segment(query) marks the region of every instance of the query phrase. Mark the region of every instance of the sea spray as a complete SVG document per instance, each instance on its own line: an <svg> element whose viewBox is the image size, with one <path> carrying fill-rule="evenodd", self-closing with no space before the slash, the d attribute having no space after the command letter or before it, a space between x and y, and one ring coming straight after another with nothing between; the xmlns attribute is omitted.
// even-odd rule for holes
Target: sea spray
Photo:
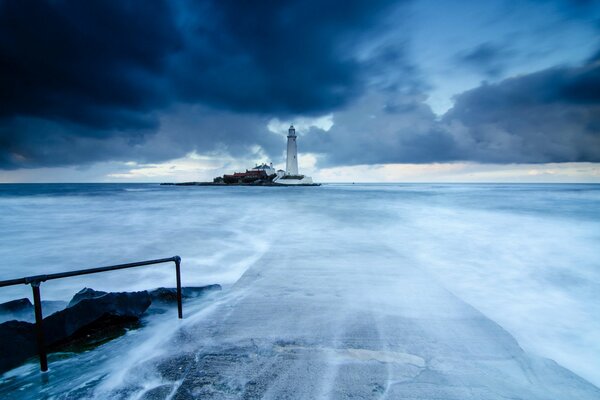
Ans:
<svg viewBox="0 0 600 400"><path fill-rule="evenodd" d="M411 268L453 293L509 331L525 349L553 359L599 385L600 354L597 322L599 267L595 249L600 247L600 187L591 185L326 185L319 188L186 188L151 185L3 185L0 189L0 226L2 241L0 257L11 262L0 264L1 279L174 255L182 256L182 281L190 286L218 283L232 286L245 271L253 270L249 279L257 279L272 266L282 267L315 257L327 275L328 289L306 281L306 296L317 295L322 290L341 291L348 276L372 268L372 259L385 254L390 277L394 268ZM135 335L148 335L149 343L177 330L170 319L163 330L143 329L90 353L52 362L53 387L74 379L71 370L93 359L95 367L80 384L108 390L117 387L119 371L129 377L139 361L120 370L111 361L118 352L136 351ZM63 301L84 286L110 291L133 291L173 285L172 267L152 268L117 272L109 276L58 281L41 285L44 298ZM401 303L410 312L411 288L398 283L400 289L378 294L376 288L355 283L353 301L357 307L365 307L373 296L387 301L378 303L380 313L397 310ZM33 364L12 372L9 379L23 379L24 384L38 372ZM28 286L0 291L2 301L30 295ZM338 262L331 249L359 254L352 264ZM266 291L262 295L277 299L278 294ZM138 375L141 387L152 386ZM199 318L185 309L186 318ZM243 297L230 304L243 304Z"/></svg>

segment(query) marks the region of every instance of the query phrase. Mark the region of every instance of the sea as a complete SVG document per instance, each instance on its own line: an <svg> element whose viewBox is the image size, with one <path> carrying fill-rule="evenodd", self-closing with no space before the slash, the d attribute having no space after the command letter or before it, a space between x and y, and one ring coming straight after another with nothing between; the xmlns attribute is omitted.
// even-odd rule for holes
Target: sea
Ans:
<svg viewBox="0 0 600 400"><path fill-rule="evenodd" d="M195 187L148 184L0 184L0 280L175 256L181 256L183 286L221 284L226 292L249 268L260 269L262 260L276 249L293 258L309 252L335 264L328 250L345 244L365 255L357 264L384 248L392 254L394 268L414 268L424 271L431 279L508 331L525 351L551 359L600 387L600 206L600 184L428 184L325 184L319 187ZM173 264L163 264L44 282L41 286L42 299L66 301L84 287L107 291L133 291L176 286ZM29 285L0 288L0 302L32 296ZM37 368L33 363L0 377L0 383L18 387L19 374L30 374ZM110 358L109 349L98 348L95 359ZM367 281L356 291L371 291ZM319 236L319 246L309 239ZM339 270L340 278L349 271Z"/></svg>

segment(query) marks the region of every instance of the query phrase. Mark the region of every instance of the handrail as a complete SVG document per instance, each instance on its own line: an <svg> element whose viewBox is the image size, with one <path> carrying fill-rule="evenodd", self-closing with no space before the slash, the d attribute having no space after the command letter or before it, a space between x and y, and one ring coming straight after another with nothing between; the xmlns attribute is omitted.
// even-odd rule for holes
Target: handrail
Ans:
<svg viewBox="0 0 600 400"><path fill-rule="evenodd" d="M44 337L42 312L40 290L40 284L45 281L70 277L97 273L163 263L170 262L175 262L176 271L178 318L182 320L182 300L180 271L181 259L178 255L173 257L165 258L101 267L50 274L32 276L8 280L0 281L0 287L12 286L22 284L26 284L31 285L33 293L36 330L38 351L41 371L46 372L48 368Z"/></svg>

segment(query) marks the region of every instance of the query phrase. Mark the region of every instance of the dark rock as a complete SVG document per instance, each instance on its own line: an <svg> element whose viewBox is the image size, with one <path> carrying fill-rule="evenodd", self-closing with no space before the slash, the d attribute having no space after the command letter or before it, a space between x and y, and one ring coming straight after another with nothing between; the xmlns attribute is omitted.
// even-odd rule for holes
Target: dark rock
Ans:
<svg viewBox="0 0 600 400"><path fill-rule="evenodd" d="M51 315L56 312L64 310L68 305L68 303L64 301L42 301L42 305L43 315L44 316L46 317ZM31 321L34 321L34 315L32 310L31 317ZM27 320L29 319L24 319Z"/></svg>
<svg viewBox="0 0 600 400"><path fill-rule="evenodd" d="M133 320L139 318L151 304L151 297L147 291L128 293L107 293L97 292L90 289L84 289L75 296L68 307L45 318L43 322L46 346L50 347L64 342L74 335L82 335L86 328L90 326L98 327L98 320L102 324ZM8 321L0 325L0 371L4 371L16 366L37 353L37 349L35 341L35 327L32 323L17 321Z"/></svg>
<svg viewBox="0 0 600 400"><path fill-rule="evenodd" d="M43 322L46 347L50 350L58 346L79 349L101 344L123 334L127 329L139 325L139 318L148 308L152 302L163 303L176 302L176 288L159 288L149 292L111 293L85 288L75 294L68 304L58 301L42 301L43 315L48 315ZM37 355L37 348L34 323L12 320L0 324L0 373L20 365L29 358ZM20 317L34 322L33 307L28 298L24 298L0 304L0 318L8 316ZM186 299L197 298L214 291L221 290L221 285L210 285L199 287L182 287L182 297Z"/></svg>
<svg viewBox="0 0 600 400"><path fill-rule="evenodd" d="M0 304L0 313L16 313L26 311L33 311L33 306L28 298L24 298L20 299L14 300Z"/></svg>
<svg viewBox="0 0 600 400"><path fill-rule="evenodd" d="M209 285L198 287L182 287L182 294L183 298L196 298L204 295L214 291L219 291L223 288L218 284Z"/></svg>
<svg viewBox="0 0 600 400"><path fill-rule="evenodd" d="M69 307L50 316L44 320L45 335L47 343L51 344L64 339L72 335L82 328L107 315L128 318L132 317L139 318L151 304L151 298L147 291L137 292L106 293L97 295L104 292L98 292L88 289L89 290L79 292L71 301ZM75 298L82 293L79 299Z"/></svg>
<svg viewBox="0 0 600 400"><path fill-rule="evenodd" d="M28 298L23 298L0 304L0 323L11 320L26 320L33 321L34 315L33 306Z"/></svg>
<svg viewBox="0 0 600 400"><path fill-rule="evenodd" d="M14 320L32 322L35 320L34 313L34 308L29 299L24 298L22 299L15 300L0 304L0 323L7 321ZM43 315L47 316L52 314L65 308L67 303L63 301L42 301L42 309Z"/></svg>
<svg viewBox="0 0 600 400"><path fill-rule="evenodd" d="M182 287L182 298L185 299L196 298L206 294L210 292L221 290L221 286L217 284L213 284L215 285L210 285L198 287ZM176 288L166 288L162 287L150 291L150 295L153 301L162 302L176 302L177 300Z"/></svg>
<svg viewBox="0 0 600 400"><path fill-rule="evenodd" d="M9 321L0 324L0 371L5 371L17 366L27 359L37 354L37 349L35 336L34 325L30 323L21 321Z"/></svg>
<svg viewBox="0 0 600 400"><path fill-rule="evenodd" d="M76 293L68 304L67 307L71 307L80 302L81 300L86 299L90 299L100 297L108 293L106 292L100 291L96 291L90 288L84 288L77 293Z"/></svg>
<svg viewBox="0 0 600 400"><path fill-rule="evenodd" d="M142 324L139 318L131 317L125 317L109 315L105 315L84 328L79 330L73 335L69 337L65 340L57 344L62 352L80 352L90 350L125 334L130 330L140 328Z"/></svg>

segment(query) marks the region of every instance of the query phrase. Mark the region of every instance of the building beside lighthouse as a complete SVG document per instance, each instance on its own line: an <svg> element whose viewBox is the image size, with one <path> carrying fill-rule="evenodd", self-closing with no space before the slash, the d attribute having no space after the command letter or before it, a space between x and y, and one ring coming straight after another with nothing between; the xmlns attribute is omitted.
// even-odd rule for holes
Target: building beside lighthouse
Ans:
<svg viewBox="0 0 600 400"><path fill-rule="evenodd" d="M287 146L286 171L278 171L277 176L273 181L275 183L290 185L312 185L313 183L312 178L304 175L299 174L298 165L298 158L297 141L296 130L292 124L288 130L287 141Z"/></svg>

